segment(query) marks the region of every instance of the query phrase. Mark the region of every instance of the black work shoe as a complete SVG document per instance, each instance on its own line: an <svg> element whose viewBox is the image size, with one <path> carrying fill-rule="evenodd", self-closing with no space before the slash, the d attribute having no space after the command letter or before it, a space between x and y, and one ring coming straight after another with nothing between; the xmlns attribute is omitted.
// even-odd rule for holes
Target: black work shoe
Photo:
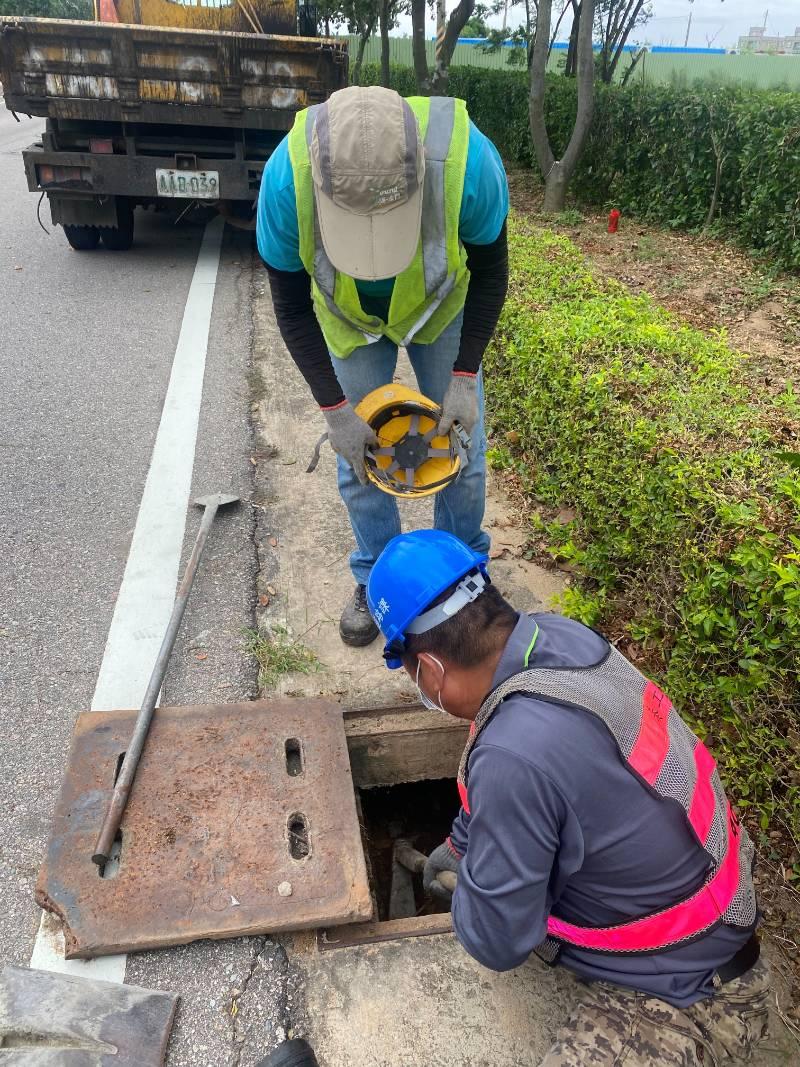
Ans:
<svg viewBox="0 0 800 1067"><path fill-rule="evenodd" d="M313 1051L306 1041L301 1039L292 1039L280 1045L267 1057L259 1061L256 1067L320 1067Z"/></svg>
<svg viewBox="0 0 800 1067"><path fill-rule="evenodd" d="M340 636L344 643L356 647L361 647L371 644L378 635L379 631L372 618L368 609L365 585L358 584L352 597L343 611L340 622Z"/></svg>

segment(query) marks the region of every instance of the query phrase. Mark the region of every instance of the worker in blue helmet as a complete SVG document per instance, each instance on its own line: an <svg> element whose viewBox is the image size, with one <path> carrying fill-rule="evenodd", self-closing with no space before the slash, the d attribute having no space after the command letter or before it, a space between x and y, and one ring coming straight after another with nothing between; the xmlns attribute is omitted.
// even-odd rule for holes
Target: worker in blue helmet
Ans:
<svg viewBox="0 0 800 1067"><path fill-rule="evenodd" d="M518 613L488 580L487 559L445 531L421 530L395 537L375 562L367 586L368 607L386 639L384 657L389 668L403 667L414 678L425 705L473 723L457 777L462 807L445 842L430 854L423 877L426 890L444 892L436 876L445 869L458 874L452 909L454 931L468 952L487 967L503 971L520 965L533 951L550 963L561 963L590 984L542 1064L551 1067L629 1063L642 1067L723 1063L731 1055L745 1060L766 1032L769 977L755 932L758 914L752 876L753 845L728 804L713 757L680 717L664 693L597 632L559 615Z"/></svg>

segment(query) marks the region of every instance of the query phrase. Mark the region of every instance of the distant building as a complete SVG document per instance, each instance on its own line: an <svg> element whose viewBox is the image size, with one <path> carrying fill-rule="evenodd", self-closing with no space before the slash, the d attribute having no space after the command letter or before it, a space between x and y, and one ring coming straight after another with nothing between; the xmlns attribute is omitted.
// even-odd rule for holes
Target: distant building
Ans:
<svg viewBox="0 0 800 1067"><path fill-rule="evenodd" d="M739 37L738 50L742 52L778 53L800 54L800 27L796 27L794 35L783 36L767 36L764 27L751 27L748 35Z"/></svg>

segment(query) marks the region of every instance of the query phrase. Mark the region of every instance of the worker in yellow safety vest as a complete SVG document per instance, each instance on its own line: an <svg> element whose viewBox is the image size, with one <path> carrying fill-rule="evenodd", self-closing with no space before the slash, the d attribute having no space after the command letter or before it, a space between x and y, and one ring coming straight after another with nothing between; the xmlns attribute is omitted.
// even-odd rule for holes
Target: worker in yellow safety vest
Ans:
<svg viewBox="0 0 800 1067"><path fill-rule="evenodd" d="M421 393L440 408L438 434L449 435L457 428L466 434L457 474L434 497L434 526L457 535L476 552L488 551L489 536L482 528L485 500L485 445L481 361L502 309L508 282L507 238L508 186L496 147L472 124L463 101L442 97L405 99L385 87L353 87L335 92L328 101L298 112L292 131L271 156L263 173L257 216L258 249L267 268L277 321L290 354L305 378L327 422L329 441L338 455L338 482L357 544L350 561L357 588L341 614L340 637L350 645L368 645L379 634L367 608L365 589L372 565L401 525L395 496L368 477L364 454L378 445L374 429L356 409L365 396L393 382L399 346L406 348Z"/></svg>

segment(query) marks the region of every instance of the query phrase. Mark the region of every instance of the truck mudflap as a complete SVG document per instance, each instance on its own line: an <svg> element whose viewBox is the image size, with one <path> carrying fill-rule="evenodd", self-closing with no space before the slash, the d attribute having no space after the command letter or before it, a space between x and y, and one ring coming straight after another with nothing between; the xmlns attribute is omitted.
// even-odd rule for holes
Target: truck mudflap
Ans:
<svg viewBox="0 0 800 1067"><path fill-rule="evenodd" d="M16 17L0 19L0 74L7 108L17 112L60 120L135 123L182 123L262 130L289 130L296 111L326 99L331 93L347 84L347 43L324 39Z"/></svg>

